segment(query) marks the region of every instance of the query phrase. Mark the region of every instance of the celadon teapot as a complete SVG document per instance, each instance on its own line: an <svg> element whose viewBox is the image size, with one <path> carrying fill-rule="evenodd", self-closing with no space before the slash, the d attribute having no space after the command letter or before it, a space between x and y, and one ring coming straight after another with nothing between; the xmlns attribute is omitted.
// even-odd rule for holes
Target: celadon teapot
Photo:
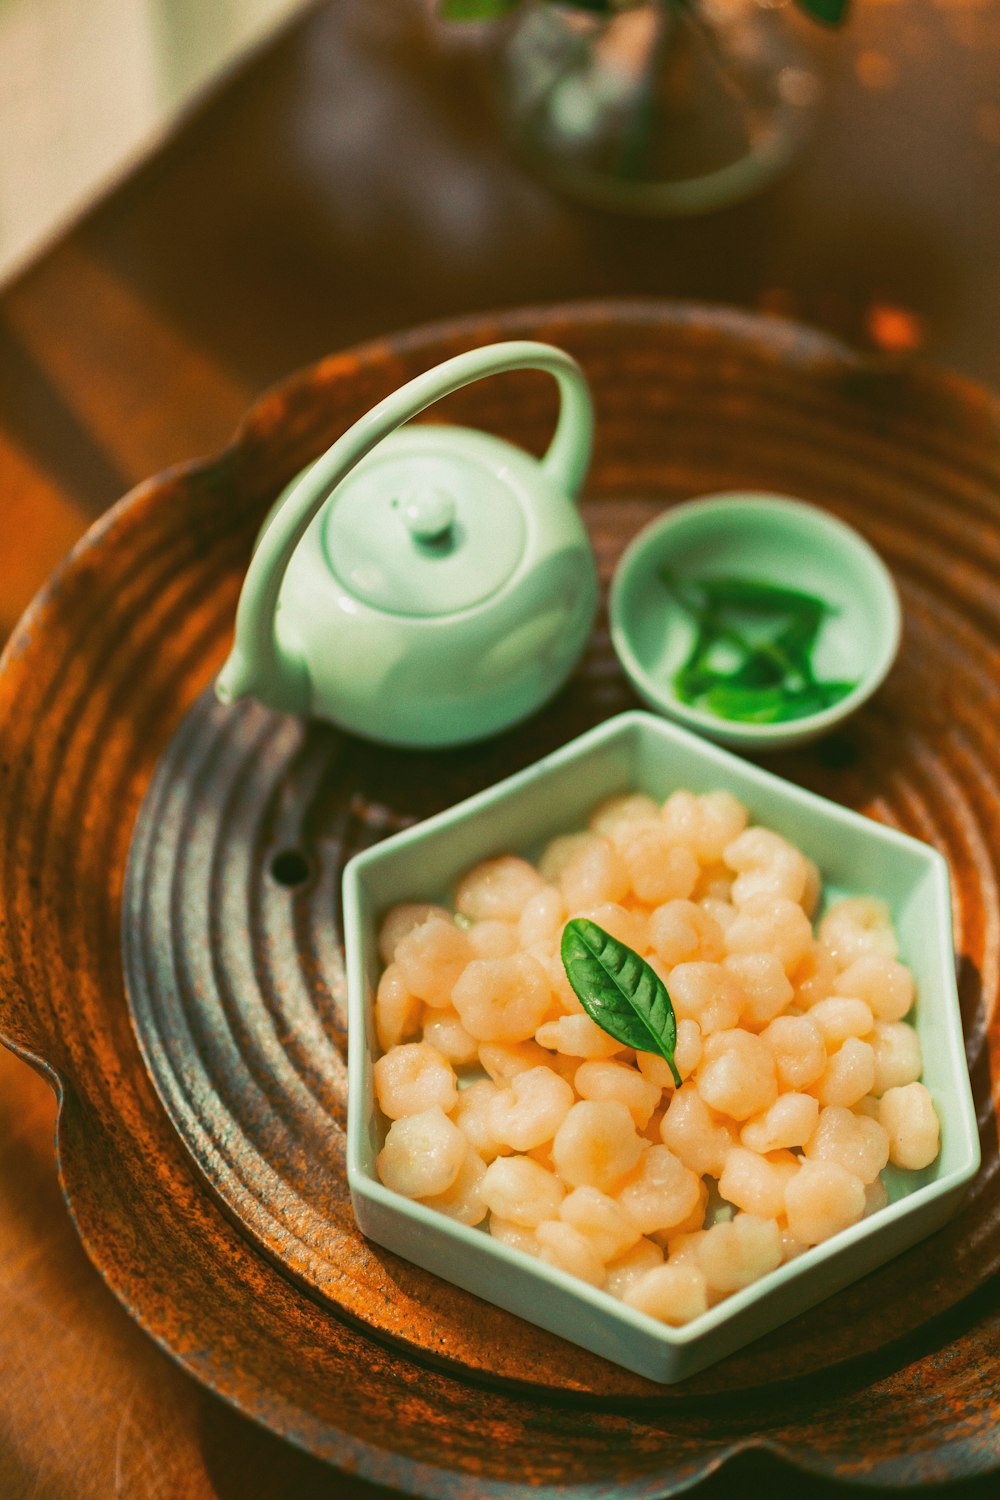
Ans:
<svg viewBox="0 0 1000 1500"><path fill-rule="evenodd" d="M463 353L416 377L373 408L283 492L262 529L240 595L232 650L216 681L216 694L226 704L250 695L271 708L327 720L367 738L401 746L441 747L482 739L528 716L562 686L586 645L597 603L594 555L576 505L591 454L593 419L589 390L580 368L566 353L543 343L511 340ZM457 426L406 423L438 399L482 377L520 369L538 369L554 375L562 398L555 436L540 461L496 436Z"/></svg>

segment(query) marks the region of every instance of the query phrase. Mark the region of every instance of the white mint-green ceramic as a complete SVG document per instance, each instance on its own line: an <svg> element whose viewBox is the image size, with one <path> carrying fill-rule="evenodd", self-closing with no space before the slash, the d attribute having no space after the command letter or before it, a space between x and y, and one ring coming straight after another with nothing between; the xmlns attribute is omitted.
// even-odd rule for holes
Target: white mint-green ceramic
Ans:
<svg viewBox="0 0 1000 1500"><path fill-rule="evenodd" d="M729 747L753 751L779 750L815 738L849 717L875 692L891 668L900 642L900 605L892 577L875 551L854 529L815 506L783 496L749 492L711 496L677 505L641 531L628 546L615 572L609 602L611 636L618 658L639 696L648 706ZM679 700L673 688L673 676L691 651L696 629L688 613L671 597L659 576L663 568L685 579L715 576L739 576L772 582L817 595L833 608L822 627L812 659L817 678L857 682L850 694L821 712L783 723L753 724L727 720Z"/></svg>
<svg viewBox="0 0 1000 1500"><path fill-rule="evenodd" d="M283 493L264 526L240 594L233 648L216 681L216 693L226 704L250 694L272 708L327 719L368 738L398 745L440 747L482 739L528 716L560 688L585 648L598 597L595 561L575 502L587 473L592 445L592 405L584 376L570 356L541 342L509 341L463 353L414 379L374 407ZM488 375L534 368L554 375L562 398L557 428L547 453L540 460L491 435L465 428L405 423L445 395Z"/></svg>
<svg viewBox="0 0 1000 1500"><path fill-rule="evenodd" d="M506 781L353 858L344 872L344 899L349 997L348 1179L358 1225L368 1237L428 1270L569 1340L658 1382L676 1382L735 1350L847 1285L934 1231L951 1215L979 1163L978 1135L966 1065L954 971L948 874L944 859L930 847L777 778L650 714L635 712L618 716ZM754 819L783 833L817 861L825 877L825 901L850 893L879 895L891 905L903 958L915 975L918 998L912 1017L923 1043L924 1075L942 1124L942 1147L937 1161L919 1174L885 1173L890 1200L886 1208L730 1297L682 1329L668 1328L586 1284L387 1189L376 1179L375 1160L386 1129L374 1101L372 1068L377 1053L372 1001L380 970L376 936L381 914L397 901L447 900L457 878L477 860L510 851L534 854L548 837L582 827L595 802L633 788L661 799L681 786L699 792L726 787L747 804Z"/></svg>

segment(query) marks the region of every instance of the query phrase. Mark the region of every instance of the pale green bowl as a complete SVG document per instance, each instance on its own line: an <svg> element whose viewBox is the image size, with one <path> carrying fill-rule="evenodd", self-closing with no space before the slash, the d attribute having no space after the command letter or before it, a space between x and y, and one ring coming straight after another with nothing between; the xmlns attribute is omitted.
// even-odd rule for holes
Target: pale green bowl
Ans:
<svg viewBox="0 0 1000 1500"><path fill-rule="evenodd" d="M951 1215L979 1164L979 1144L958 1008L947 866L936 850L769 774L650 714L634 712L617 717L491 789L353 858L344 871L344 900L349 1010L348 1179L358 1225L367 1237L436 1274L569 1340L656 1381L674 1383L730 1353L857 1279L937 1229ZM753 818L785 834L818 862L825 879L825 900L852 893L878 895L890 903L903 957L915 974L918 997L914 1019L923 1047L926 1081L942 1124L942 1148L937 1162L919 1174L887 1175L890 1202L886 1208L725 1300L682 1329L671 1329L613 1299L610 1295L384 1188L374 1167L385 1129L374 1101L372 1072L376 1049L372 1002L380 968L376 937L381 913L398 901L448 899L457 878L476 861L507 851L535 854L542 840L580 827L598 800L634 788L661 799L681 786L700 792L726 787L747 804Z"/></svg>
<svg viewBox="0 0 1000 1500"><path fill-rule="evenodd" d="M898 596L890 574L872 547L853 529L821 509L784 496L747 492L711 496L678 505L639 532L623 554L613 579L609 601L611 637L620 662L639 696L651 707L719 743L749 751L778 750L816 738L849 717L875 692L890 670L899 646L901 618ZM856 681L857 687L839 702L821 712L783 723L749 724L727 720L680 701L673 688L673 676L690 652L695 630L688 614L670 597L658 574L663 567L688 580L711 575L738 575L782 584L818 595L836 611L823 625L812 662L820 678Z"/></svg>

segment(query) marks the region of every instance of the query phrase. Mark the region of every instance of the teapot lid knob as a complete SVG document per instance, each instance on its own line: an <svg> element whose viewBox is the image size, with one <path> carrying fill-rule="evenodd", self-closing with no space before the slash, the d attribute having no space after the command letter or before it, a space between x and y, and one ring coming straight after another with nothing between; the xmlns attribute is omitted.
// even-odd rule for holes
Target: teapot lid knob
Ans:
<svg viewBox="0 0 1000 1500"><path fill-rule="evenodd" d="M399 499L404 522L412 537L419 542L433 542L442 538L451 530L456 518L456 500L447 490L439 486L429 485L413 488Z"/></svg>
<svg viewBox="0 0 1000 1500"><path fill-rule="evenodd" d="M383 613L427 618L446 616L474 607L501 589L521 563L528 541L525 496L479 433L423 425L404 429L387 437L376 452L363 460L341 484L319 525L325 564L348 597Z"/></svg>

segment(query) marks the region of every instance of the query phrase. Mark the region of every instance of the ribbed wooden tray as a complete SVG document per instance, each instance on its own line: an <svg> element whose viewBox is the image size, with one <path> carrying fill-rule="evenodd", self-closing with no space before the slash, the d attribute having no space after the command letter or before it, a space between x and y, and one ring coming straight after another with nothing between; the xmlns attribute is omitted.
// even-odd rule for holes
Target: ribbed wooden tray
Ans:
<svg viewBox="0 0 1000 1500"><path fill-rule="evenodd" d="M59 1087L63 1186L90 1256L137 1319L199 1377L250 1414L332 1461L421 1496L497 1495L658 1496L680 1489L745 1446L767 1446L809 1471L909 1487L998 1467L1000 1176L990 1065L997 1074L1000 943L1000 402L952 377L874 367L818 334L773 321L671 304L621 303L541 310L428 330L325 361L263 399L224 454L142 485L88 536L23 620L0 671L0 800L7 835L0 853L0 1029ZM605 580L627 539L664 504L729 487L772 489L806 497L851 521L878 546L900 585L907 624L901 659L886 688L842 734L770 764L785 775L937 844L952 864L964 1018L985 1163L957 1219L933 1239L776 1334L682 1386L665 1391L615 1369L364 1244L354 1230L343 1175L343 1037L335 874L352 848L477 789L633 701L609 649L602 619L583 667L557 701L528 724L475 751L407 757L246 709L224 716L200 695L225 651L240 580L259 521L282 484L382 394L451 353L504 335L550 338L582 359L600 413L596 458L584 508ZM158 766L164 845L210 911L246 926L231 966L219 965L207 935L172 928L156 983L188 1023L192 990L217 985L218 1019L182 1041L162 1021L142 1038L180 1078L173 1096L156 1068L164 1109L143 1064L123 992L120 904L132 828ZM435 412L542 449L555 411L545 378L524 375L472 387ZM311 860L312 880L293 890L272 879L273 854L293 846ZM245 880L236 891L215 874L235 849Z"/></svg>

